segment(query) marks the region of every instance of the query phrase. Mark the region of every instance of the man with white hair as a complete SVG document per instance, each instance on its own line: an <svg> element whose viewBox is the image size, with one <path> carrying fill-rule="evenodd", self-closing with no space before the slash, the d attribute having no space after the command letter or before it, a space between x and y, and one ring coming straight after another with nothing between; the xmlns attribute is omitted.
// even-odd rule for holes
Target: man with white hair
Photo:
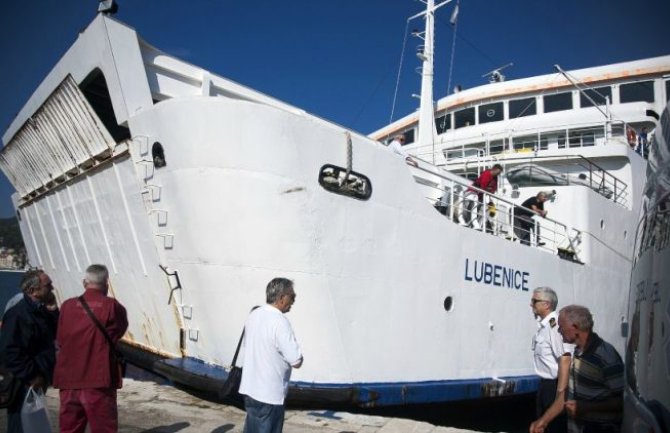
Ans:
<svg viewBox="0 0 670 433"><path fill-rule="evenodd" d="M540 378L536 399L536 411L538 419L531 424L530 432L565 433L567 428L567 419L562 415L568 384L568 373L573 349L572 345L564 343L562 338L558 331L558 315L555 311L558 303L558 297L554 290L548 287L539 287L533 290L530 306L538 322L538 328L532 342L535 372Z"/></svg>
<svg viewBox="0 0 670 433"><path fill-rule="evenodd" d="M402 146L404 146L406 140L404 134L399 134L394 137L392 141L388 144L388 148L395 154L403 158L408 165L417 166L417 162L404 150Z"/></svg>
<svg viewBox="0 0 670 433"><path fill-rule="evenodd" d="M245 324L245 351L241 382L239 392L245 396L245 408L247 413L243 433L282 433L284 420L284 402L287 392L292 368L300 368L303 362L302 353L285 313L289 312L296 298L292 281L285 278L273 278L266 287L266 304L252 311Z"/></svg>
<svg viewBox="0 0 670 433"><path fill-rule="evenodd" d="M95 264L87 268L83 284L85 291L83 295L66 300L62 305L56 341L59 349L57 355L54 376L54 386L60 389L60 433L83 432L88 422L91 433L110 433L118 431L117 389L121 387L121 379L118 366L116 344L126 331L128 325L126 309L115 299L107 296L109 287L109 276L107 268L103 265Z"/></svg>

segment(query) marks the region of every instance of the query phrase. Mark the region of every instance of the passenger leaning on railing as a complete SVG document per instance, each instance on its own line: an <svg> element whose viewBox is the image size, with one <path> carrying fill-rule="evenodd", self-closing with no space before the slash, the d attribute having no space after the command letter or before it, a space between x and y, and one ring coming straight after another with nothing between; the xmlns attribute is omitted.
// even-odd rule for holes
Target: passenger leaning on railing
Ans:
<svg viewBox="0 0 670 433"><path fill-rule="evenodd" d="M514 217L514 232L522 244L526 245L530 245L531 228L534 226L534 222L532 218L535 214L546 218L547 212L544 208L544 204L548 199L548 194L541 191L535 196L529 198L522 203L521 207L516 207ZM538 246L544 245L544 243L540 241L539 227L536 227L535 232Z"/></svg>
<svg viewBox="0 0 670 433"><path fill-rule="evenodd" d="M480 175L466 191L465 195L466 199L465 207L463 211L463 216L465 221L468 225L472 225L475 219L479 216L481 207L483 200L484 193L478 190L483 190L490 194L494 194L497 192L498 182L497 178L502 173L503 169L500 164L495 164L492 168L483 171ZM467 196L472 197L475 193L477 196L477 202ZM472 215L472 211L475 206L476 203L475 217Z"/></svg>

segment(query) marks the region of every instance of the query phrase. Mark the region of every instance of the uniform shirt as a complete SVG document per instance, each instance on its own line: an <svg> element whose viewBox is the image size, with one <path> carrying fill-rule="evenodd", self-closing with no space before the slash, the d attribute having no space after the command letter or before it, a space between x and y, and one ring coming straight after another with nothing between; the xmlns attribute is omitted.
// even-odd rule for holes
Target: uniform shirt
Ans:
<svg viewBox="0 0 670 433"><path fill-rule="evenodd" d="M536 374L544 379L556 379L558 374L558 359L566 353L572 353L574 346L570 344L564 343L561 336L558 332L557 314L554 310L538 323L538 329L532 341L532 349L534 353L534 366Z"/></svg>
<svg viewBox="0 0 670 433"><path fill-rule="evenodd" d="M57 335L57 344L59 348L57 355L54 376L54 387L61 389L117 388L117 384L112 381L112 368L110 354L112 349L101 331L92 321L77 298L67 299L62 305ZM113 298L105 296L100 290L88 289L83 296L93 313L106 330L112 341L116 343L123 335L128 327L127 314L125 308Z"/></svg>
<svg viewBox="0 0 670 433"><path fill-rule="evenodd" d="M263 403L275 405L282 405L288 390L288 385L292 369L292 365L297 363L302 357L301 351L288 320L281 311L271 305L267 304L254 310L249 316L245 325L243 372L239 392Z"/></svg>
<svg viewBox="0 0 670 433"><path fill-rule="evenodd" d="M597 334L593 333L584 351L575 350L574 358L572 362L569 379L568 400L585 401L602 401L612 398L623 398L624 380L624 367L622 359L614 347L600 338ZM620 425L622 413L611 413L589 412L576 419L568 419L569 431L581 431L580 429L585 423L592 424L607 424Z"/></svg>

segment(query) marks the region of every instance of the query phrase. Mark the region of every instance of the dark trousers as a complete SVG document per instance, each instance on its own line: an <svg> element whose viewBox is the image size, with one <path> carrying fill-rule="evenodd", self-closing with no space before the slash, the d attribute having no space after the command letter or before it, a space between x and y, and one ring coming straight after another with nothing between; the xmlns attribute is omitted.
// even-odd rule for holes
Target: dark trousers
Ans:
<svg viewBox="0 0 670 433"><path fill-rule="evenodd" d="M7 409L7 433L23 433L23 430L21 418L21 409L28 390L28 386L21 386L18 392L15 400Z"/></svg>
<svg viewBox="0 0 670 433"><path fill-rule="evenodd" d="M258 401L248 396L245 396L245 409L247 413L244 426L243 433L282 433L284 420L284 406L268 404Z"/></svg>
<svg viewBox="0 0 670 433"><path fill-rule="evenodd" d="M540 382L536 397L536 412L538 418L552 405L556 397L557 383L557 379L541 379ZM546 428L545 433L566 433L567 429L567 419L565 413L563 413L555 418Z"/></svg>
<svg viewBox="0 0 670 433"><path fill-rule="evenodd" d="M515 216L514 221L514 231L521 244L530 245L531 228L534 226L534 222L532 220L521 217Z"/></svg>

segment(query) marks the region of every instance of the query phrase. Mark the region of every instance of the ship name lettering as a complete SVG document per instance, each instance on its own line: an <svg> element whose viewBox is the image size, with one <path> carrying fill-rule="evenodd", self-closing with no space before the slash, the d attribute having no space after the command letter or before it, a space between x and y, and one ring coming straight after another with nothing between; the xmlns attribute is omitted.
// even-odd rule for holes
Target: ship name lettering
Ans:
<svg viewBox="0 0 670 433"><path fill-rule="evenodd" d="M465 258L465 280L501 287L513 288L518 290L529 291L529 272L527 272L503 266L480 261L474 260L474 265L470 269L470 259Z"/></svg>

